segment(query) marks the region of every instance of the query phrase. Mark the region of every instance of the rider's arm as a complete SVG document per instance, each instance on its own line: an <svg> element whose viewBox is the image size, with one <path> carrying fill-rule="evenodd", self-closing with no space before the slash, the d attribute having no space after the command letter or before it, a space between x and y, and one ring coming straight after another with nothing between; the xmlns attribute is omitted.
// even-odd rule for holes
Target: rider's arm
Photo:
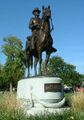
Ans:
<svg viewBox="0 0 84 120"><path fill-rule="evenodd" d="M29 23L29 28L32 29L33 25L33 20L31 19Z"/></svg>

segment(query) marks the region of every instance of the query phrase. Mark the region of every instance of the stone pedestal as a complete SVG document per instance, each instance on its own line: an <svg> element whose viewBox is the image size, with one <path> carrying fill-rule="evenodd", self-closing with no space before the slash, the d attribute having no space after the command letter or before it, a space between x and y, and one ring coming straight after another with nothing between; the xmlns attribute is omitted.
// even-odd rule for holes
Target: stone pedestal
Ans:
<svg viewBox="0 0 84 120"><path fill-rule="evenodd" d="M63 106L65 102L64 91L63 83L61 79L56 77L34 77L30 78L21 80L18 82L17 93L17 99L21 99L23 102L23 108L25 108L29 109L33 107L34 110L35 108L37 109L40 108L38 109L42 108L41 109L45 108L49 108L48 110L48 112L50 108L52 109L59 108Z"/></svg>

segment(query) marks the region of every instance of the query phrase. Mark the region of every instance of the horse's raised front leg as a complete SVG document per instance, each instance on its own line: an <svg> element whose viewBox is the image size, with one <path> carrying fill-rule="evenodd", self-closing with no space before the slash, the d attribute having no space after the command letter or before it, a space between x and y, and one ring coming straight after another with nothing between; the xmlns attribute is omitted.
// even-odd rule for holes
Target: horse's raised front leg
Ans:
<svg viewBox="0 0 84 120"><path fill-rule="evenodd" d="M47 65L50 57L50 53L48 52L46 52L46 57L44 69L44 74L46 77L47 73Z"/></svg>

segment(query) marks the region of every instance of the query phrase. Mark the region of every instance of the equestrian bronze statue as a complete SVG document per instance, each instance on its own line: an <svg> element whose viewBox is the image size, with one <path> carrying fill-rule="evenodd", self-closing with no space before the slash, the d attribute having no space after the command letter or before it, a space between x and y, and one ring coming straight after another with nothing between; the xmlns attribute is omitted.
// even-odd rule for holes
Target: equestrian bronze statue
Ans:
<svg viewBox="0 0 84 120"><path fill-rule="evenodd" d="M51 35L51 31L53 30L52 20L51 17L51 13L50 6L49 6L45 8L44 7L43 5L42 10L42 18L39 17L39 15L41 11L37 8L36 7L33 11L33 15L36 17L31 18L29 24L29 29L31 29L32 33L32 35L27 37L26 45L25 49L26 57L26 66L28 69L28 75L29 77L29 72L30 66L32 69L33 65L33 57L34 59L34 67L35 77L37 74L37 64L39 61L39 75L41 75L41 71L42 57L42 52L44 52L45 50L46 54L45 64L44 71L44 75L47 75L47 66L50 56L50 54L57 51L57 49L53 48L53 40ZM51 25L50 23L51 21Z"/></svg>

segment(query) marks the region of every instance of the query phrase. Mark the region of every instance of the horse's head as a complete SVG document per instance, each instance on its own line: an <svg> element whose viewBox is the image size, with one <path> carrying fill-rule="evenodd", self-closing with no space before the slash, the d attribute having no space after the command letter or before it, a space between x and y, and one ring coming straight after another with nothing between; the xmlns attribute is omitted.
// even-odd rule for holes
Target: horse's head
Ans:
<svg viewBox="0 0 84 120"><path fill-rule="evenodd" d="M43 5L42 10L42 18L47 19L51 18L51 13L50 6L49 6L45 8L44 7Z"/></svg>

